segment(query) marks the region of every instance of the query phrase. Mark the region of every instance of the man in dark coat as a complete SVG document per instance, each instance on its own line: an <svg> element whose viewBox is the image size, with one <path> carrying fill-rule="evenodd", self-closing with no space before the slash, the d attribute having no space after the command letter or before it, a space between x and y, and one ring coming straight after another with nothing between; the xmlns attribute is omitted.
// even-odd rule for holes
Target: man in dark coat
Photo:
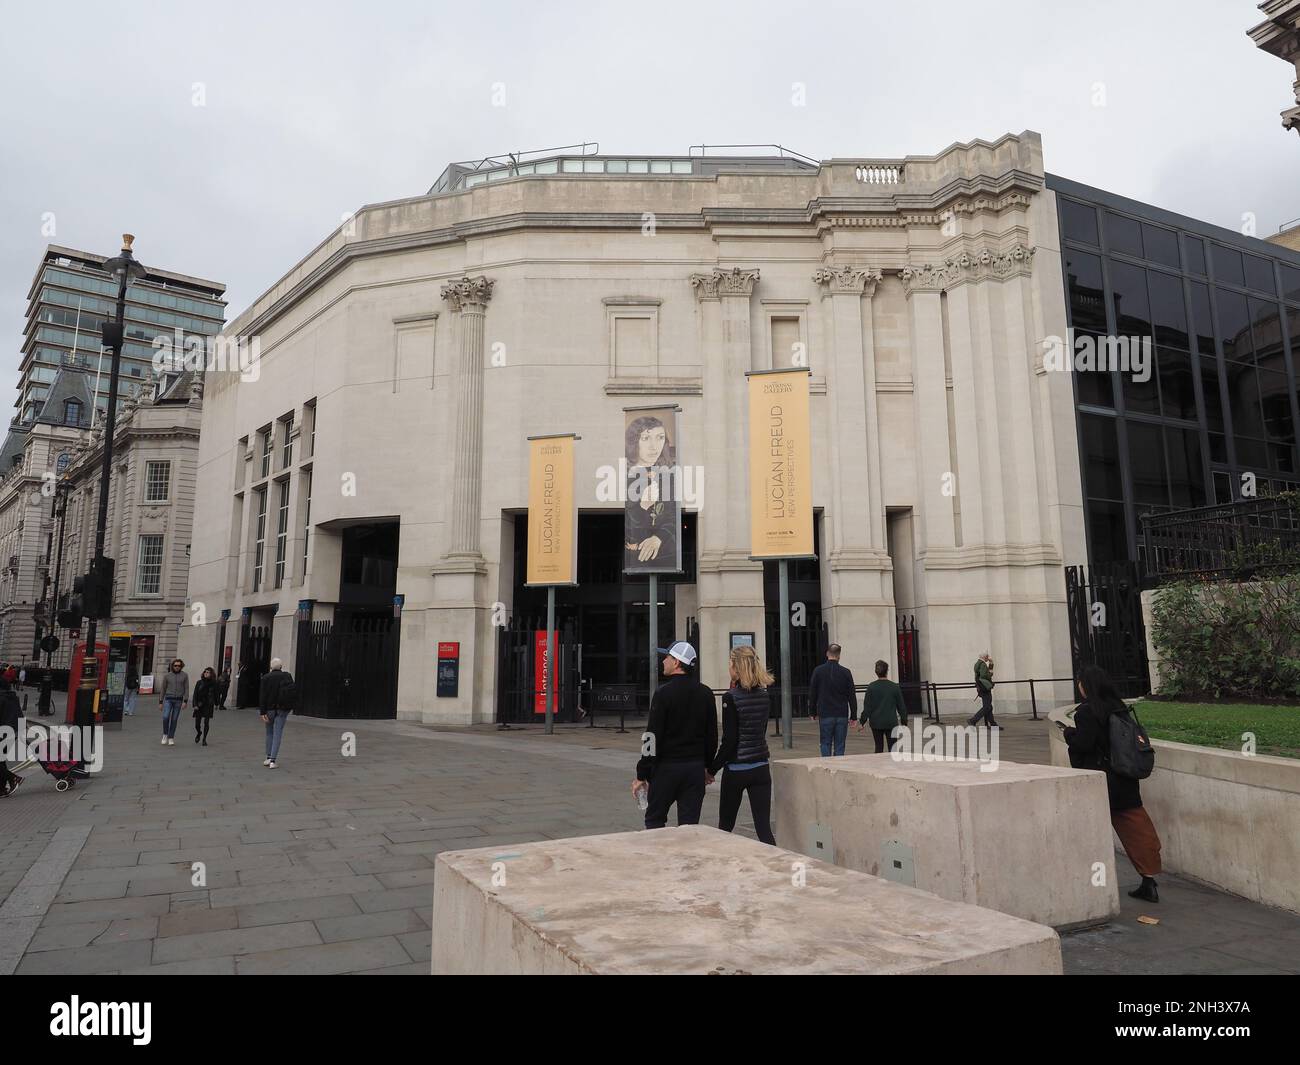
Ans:
<svg viewBox="0 0 1300 1065"><path fill-rule="evenodd" d="M662 670L667 680L654 692L632 790L636 796L649 784L644 826L648 829L665 827L670 806L676 802L678 825L698 825L706 786L707 766L718 747L717 706L712 691L692 676L697 654L689 643L679 640L671 648L659 650L664 654Z"/></svg>
<svg viewBox="0 0 1300 1065"><path fill-rule="evenodd" d="M832 643L826 651L827 661L814 668L810 680L809 703L812 720L819 721L820 752L822 756L844 755L849 722L856 712L856 697L854 680L851 671L840 665L841 645Z"/></svg>

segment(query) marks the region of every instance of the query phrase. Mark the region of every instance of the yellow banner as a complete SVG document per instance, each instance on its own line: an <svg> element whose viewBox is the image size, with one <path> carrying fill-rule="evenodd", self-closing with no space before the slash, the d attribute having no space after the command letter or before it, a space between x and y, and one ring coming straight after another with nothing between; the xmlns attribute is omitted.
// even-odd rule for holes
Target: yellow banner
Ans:
<svg viewBox="0 0 1300 1065"><path fill-rule="evenodd" d="M811 469L812 465L809 399L809 370L805 368L748 374L751 529L751 556L755 558L811 557L814 553Z"/></svg>
<svg viewBox="0 0 1300 1065"><path fill-rule="evenodd" d="M572 435L531 438L528 526L527 585L576 585L577 533L577 513L574 479L575 439Z"/></svg>

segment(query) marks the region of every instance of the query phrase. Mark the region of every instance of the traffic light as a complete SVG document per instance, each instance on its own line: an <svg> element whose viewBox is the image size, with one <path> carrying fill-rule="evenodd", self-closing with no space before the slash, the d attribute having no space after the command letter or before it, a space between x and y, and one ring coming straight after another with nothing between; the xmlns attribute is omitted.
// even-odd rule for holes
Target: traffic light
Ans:
<svg viewBox="0 0 1300 1065"><path fill-rule="evenodd" d="M90 572L86 575L83 588L84 615L105 620L111 616L115 563L113 559L105 557L92 561Z"/></svg>
<svg viewBox="0 0 1300 1065"><path fill-rule="evenodd" d="M84 595L85 577L78 576L73 579L73 587L71 592L60 596L60 608L57 615L57 621L60 627L67 629L75 629L80 628L84 614Z"/></svg>

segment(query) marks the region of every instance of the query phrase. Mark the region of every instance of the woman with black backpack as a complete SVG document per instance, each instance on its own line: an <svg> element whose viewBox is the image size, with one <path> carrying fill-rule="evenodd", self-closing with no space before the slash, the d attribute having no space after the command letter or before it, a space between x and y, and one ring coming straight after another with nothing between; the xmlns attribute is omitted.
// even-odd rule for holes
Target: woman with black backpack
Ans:
<svg viewBox="0 0 1300 1065"><path fill-rule="evenodd" d="M1142 804L1138 776L1117 772L1111 749L1111 716L1132 713L1119 695L1109 675L1101 667L1089 666L1082 671L1077 687L1084 700L1074 711L1074 726L1063 729L1072 768L1100 770L1106 775L1112 826L1133 866L1142 878L1141 885L1128 893L1131 897L1154 903L1160 901L1155 878L1161 872L1160 841L1154 825Z"/></svg>

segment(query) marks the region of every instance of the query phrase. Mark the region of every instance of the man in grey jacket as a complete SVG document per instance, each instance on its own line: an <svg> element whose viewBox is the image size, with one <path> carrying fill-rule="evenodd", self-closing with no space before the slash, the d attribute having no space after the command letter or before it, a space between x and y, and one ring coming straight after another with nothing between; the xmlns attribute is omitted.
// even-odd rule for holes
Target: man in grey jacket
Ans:
<svg viewBox="0 0 1300 1065"><path fill-rule="evenodd" d="M184 671L184 662L175 658L171 663L169 671L165 674L160 689L160 708L163 712L163 726L162 745L174 745L174 735L182 709L189 702L189 677Z"/></svg>

